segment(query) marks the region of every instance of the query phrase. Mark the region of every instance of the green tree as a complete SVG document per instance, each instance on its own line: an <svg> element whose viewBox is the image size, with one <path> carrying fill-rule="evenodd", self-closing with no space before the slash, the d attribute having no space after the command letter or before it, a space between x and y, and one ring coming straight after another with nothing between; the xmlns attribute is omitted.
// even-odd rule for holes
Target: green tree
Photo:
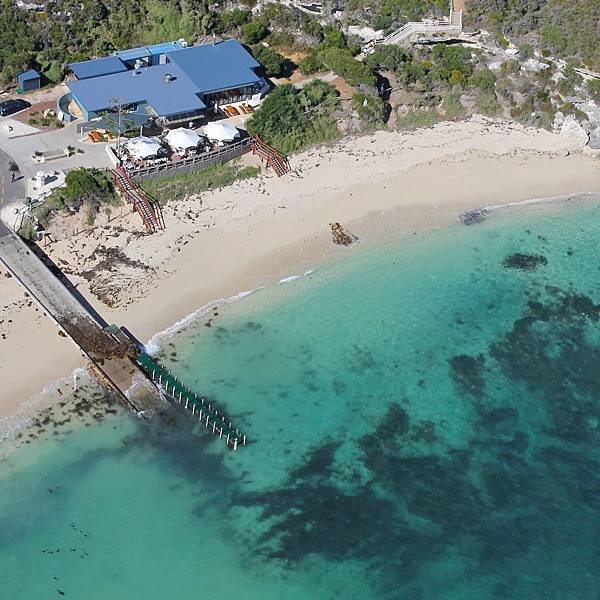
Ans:
<svg viewBox="0 0 600 600"><path fill-rule="evenodd" d="M269 77L279 77L283 76L289 63L286 58L277 52L260 44L252 47L252 53L258 62L262 64L265 70L265 74Z"/></svg>
<svg viewBox="0 0 600 600"><path fill-rule="evenodd" d="M324 39L322 43L322 47L333 48L339 48L337 49L347 48L347 42L344 33L340 30L335 29L331 27L325 27L324 30Z"/></svg>
<svg viewBox="0 0 600 600"><path fill-rule="evenodd" d="M372 54L367 56L365 62L374 70L378 71L382 70L391 71L398 74L403 70L407 63L411 62L413 58L411 54L399 46L393 45L378 45Z"/></svg>
<svg viewBox="0 0 600 600"><path fill-rule="evenodd" d="M244 42L251 45L256 44L265 38L269 33L267 28L265 24L259 20L255 20L257 21L252 21L243 25L241 29Z"/></svg>

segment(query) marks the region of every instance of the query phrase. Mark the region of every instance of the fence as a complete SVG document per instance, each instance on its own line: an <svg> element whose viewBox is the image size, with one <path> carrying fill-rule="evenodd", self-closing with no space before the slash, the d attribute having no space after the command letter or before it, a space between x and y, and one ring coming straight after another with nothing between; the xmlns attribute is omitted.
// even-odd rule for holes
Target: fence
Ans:
<svg viewBox="0 0 600 600"><path fill-rule="evenodd" d="M159 177L163 177L183 173L187 173L231 160L240 156L250 150L251 138L245 138L217 150L193 156L176 161L172 161L128 170L127 173L134 180L141 181Z"/></svg>

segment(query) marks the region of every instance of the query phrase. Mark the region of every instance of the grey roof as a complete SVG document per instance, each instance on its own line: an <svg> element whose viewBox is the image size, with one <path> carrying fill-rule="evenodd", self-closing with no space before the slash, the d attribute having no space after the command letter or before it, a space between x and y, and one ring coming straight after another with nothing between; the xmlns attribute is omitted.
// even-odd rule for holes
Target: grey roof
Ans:
<svg viewBox="0 0 600 600"><path fill-rule="evenodd" d="M101 58L89 60L70 64L69 67L71 70L80 80L108 75L120 72L126 71L127 68L120 59L114 56L109 56Z"/></svg>

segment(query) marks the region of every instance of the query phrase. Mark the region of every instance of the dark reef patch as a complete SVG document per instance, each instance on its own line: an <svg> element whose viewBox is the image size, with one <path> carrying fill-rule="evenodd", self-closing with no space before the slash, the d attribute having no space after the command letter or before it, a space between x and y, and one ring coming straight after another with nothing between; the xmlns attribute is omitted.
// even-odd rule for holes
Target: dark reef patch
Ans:
<svg viewBox="0 0 600 600"><path fill-rule="evenodd" d="M483 374L485 369L485 357L481 354L475 357L463 354L452 357L449 361L451 377L455 384L460 394L471 394L476 397L482 397L485 386L485 379Z"/></svg>
<svg viewBox="0 0 600 600"><path fill-rule="evenodd" d="M527 271L532 271L536 269L540 266L546 265L548 261L546 257L542 255L528 255L519 253L515 253L506 257L502 263L503 267L507 269L517 269Z"/></svg>

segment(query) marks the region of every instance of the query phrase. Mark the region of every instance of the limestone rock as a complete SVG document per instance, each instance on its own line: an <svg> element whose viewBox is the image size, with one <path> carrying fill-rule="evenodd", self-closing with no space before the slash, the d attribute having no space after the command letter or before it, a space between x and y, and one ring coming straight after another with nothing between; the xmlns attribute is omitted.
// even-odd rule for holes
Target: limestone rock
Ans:
<svg viewBox="0 0 600 600"><path fill-rule="evenodd" d="M578 148L584 147L588 142L590 137L588 133L581 125L573 115L567 115L560 127L560 134L563 139L568 145L569 147Z"/></svg>
<svg viewBox="0 0 600 600"><path fill-rule="evenodd" d="M596 149L600 149L600 128L597 128L590 133L589 142L590 149L591 148Z"/></svg>

